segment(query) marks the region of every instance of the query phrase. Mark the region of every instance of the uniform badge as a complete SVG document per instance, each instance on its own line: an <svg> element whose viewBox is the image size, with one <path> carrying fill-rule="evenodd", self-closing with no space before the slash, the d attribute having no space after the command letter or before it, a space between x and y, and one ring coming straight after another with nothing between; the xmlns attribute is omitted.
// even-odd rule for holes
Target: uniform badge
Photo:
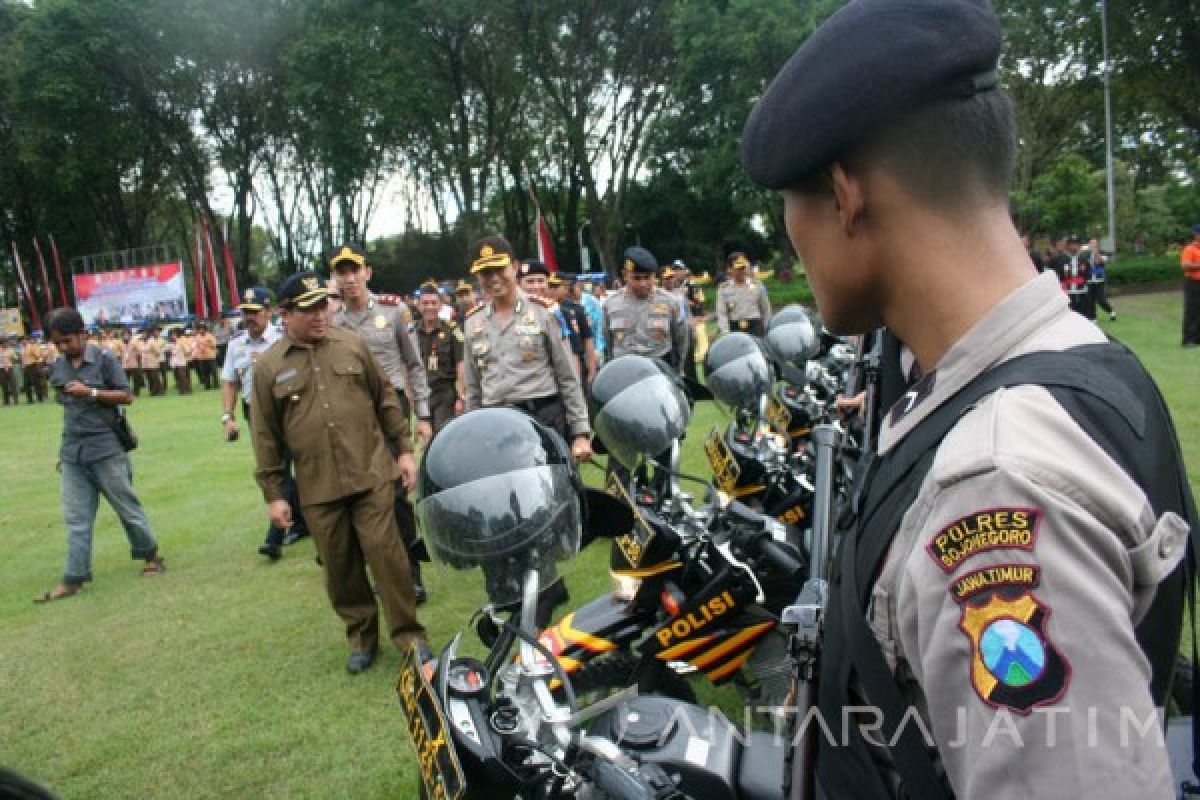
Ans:
<svg viewBox="0 0 1200 800"><path fill-rule="evenodd" d="M623 342L625 337L625 332L620 330L614 332L614 337L615 341L619 344Z"/></svg>
<svg viewBox="0 0 1200 800"><path fill-rule="evenodd" d="M738 320L738 328L743 331L748 330L749 326L749 322L746 320Z"/></svg>
<svg viewBox="0 0 1200 800"><path fill-rule="evenodd" d="M438 369L438 358L436 353L431 353L429 357L427 370L430 372L436 372Z"/></svg>
<svg viewBox="0 0 1200 800"><path fill-rule="evenodd" d="M381 330L385 329L387 326L387 319L384 315L380 314L374 317L373 323L375 328Z"/></svg>
<svg viewBox="0 0 1200 800"><path fill-rule="evenodd" d="M445 332L443 331L439 331L438 334L438 339L440 340L444 340L445 338Z"/></svg>
<svg viewBox="0 0 1200 800"><path fill-rule="evenodd" d="M656 313L668 313L668 305L661 303L656 303L651 306L652 311Z"/></svg>
<svg viewBox="0 0 1200 800"><path fill-rule="evenodd" d="M463 333L461 329L455 328L453 332L454 338L460 343L464 341L464 337Z"/></svg>
<svg viewBox="0 0 1200 800"><path fill-rule="evenodd" d="M536 317L534 311L530 311L525 314L523 318L523 322L528 325L533 325L536 321Z"/></svg>
<svg viewBox="0 0 1200 800"><path fill-rule="evenodd" d="M533 344L533 339L529 336L522 336L520 340L520 346L523 348L532 348Z"/></svg>
<svg viewBox="0 0 1200 800"><path fill-rule="evenodd" d="M936 371L929 373L922 378L897 400L890 411L889 419L890 425L895 425L930 396L936 382Z"/></svg>
<svg viewBox="0 0 1200 800"><path fill-rule="evenodd" d="M926 548L931 558L946 574L950 574L960 565L977 554L999 549L1014 549L1032 551L1036 543L1042 514L1040 510L1028 508L998 508L974 512L955 520L937 532Z"/></svg>
<svg viewBox="0 0 1200 800"><path fill-rule="evenodd" d="M972 643L970 678L977 694L989 707L1010 709L1023 716L1028 715L1033 708L1057 702L1065 693L1070 677L1070 668L1062 654L1049 640L1045 628L1050 612L1031 592L1025 592L1013 599L994 594L982 605L964 605L959 627Z"/></svg>

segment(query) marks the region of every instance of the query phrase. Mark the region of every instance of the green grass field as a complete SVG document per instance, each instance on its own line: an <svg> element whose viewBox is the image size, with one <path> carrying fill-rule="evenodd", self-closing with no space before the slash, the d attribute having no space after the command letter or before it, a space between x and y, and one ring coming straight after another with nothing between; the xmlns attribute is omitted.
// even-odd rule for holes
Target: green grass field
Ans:
<svg viewBox="0 0 1200 800"><path fill-rule="evenodd" d="M31 599L53 585L62 571L65 543L54 467L62 414L54 404L0 408L0 531L6 553L0 571L0 764L28 774L65 798L415 798L413 761L392 688L399 654L387 648L375 669L353 678L342 670L346 652L339 622L327 604L310 542L291 547L282 562L270 566L254 553L266 525L260 496L251 479L252 459L246 440L227 445L220 438L218 393L202 392L189 397L140 398L131 413L143 445L133 454L135 481L169 566L165 576L142 578L113 513L102 502L96 530L94 581L82 596L41 607ZM1119 297L1120 320L1105 326L1137 351L1163 387L1176 419L1195 486L1200 465L1200 351L1179 349L1180 297L1169 294ZM431 600L422 613L432 643L440 648L483 600L479 575L427 568ZM565 568L575 603L608 589L604 548L593 548ZM702 434L722 418L709 404L700 404L688 442L685 469L704 472L698 451ZM702 691L701 700L729 703L729 696Z"/></svg>

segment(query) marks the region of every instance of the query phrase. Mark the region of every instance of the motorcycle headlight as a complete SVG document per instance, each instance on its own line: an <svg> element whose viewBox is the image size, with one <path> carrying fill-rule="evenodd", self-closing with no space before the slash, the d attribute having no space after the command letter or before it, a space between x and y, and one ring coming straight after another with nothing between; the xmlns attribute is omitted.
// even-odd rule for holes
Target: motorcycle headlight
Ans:
<svg viewBox="0 0 1200 800"><path fill-rule="evenodd" d="M635 596L642 582L642 579L628 575L614 572L610 572L613 582L613 587L612 594L615 599L625 602L631 601Z"/></svg>

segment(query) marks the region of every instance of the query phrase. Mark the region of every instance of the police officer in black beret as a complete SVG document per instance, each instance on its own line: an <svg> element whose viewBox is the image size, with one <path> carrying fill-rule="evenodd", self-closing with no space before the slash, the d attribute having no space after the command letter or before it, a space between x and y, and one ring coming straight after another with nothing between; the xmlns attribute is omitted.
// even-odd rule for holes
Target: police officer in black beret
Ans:
<svg viewBox="0 0 1200 800"><path fill-rule="evenodd" d="M786 228L806 270L821 316L834 334L861 334L883 325L905 346L918 378L887 415L829 586L818 687L818 710L833 736L816 733L816 782L825 797L1173 797L1170 771L1156 718L1178 644L1182 591L1179 562L1186 548L1190 494L1174 447L1170 420L1155 403L1153 384L1131 355L1109 344L1094 324L1071 312L1053 274L1038 275L1009 216L1007 194L1016 151L1015 110L997 83L1002 26L982 0L851 0L815 32L775 77L745 124L741 145L744 167L757 184L782 191ZM1115 412L1091 395L1095 381L1137 387ZM1068 409L1083 407L1110 425L1103 448ZM1156 468L1126 421L1144 420L1141 432L1164 446ZM1128 735L1120 719L1151 721L1149 736ZM792 785L812 777L797 770Z"/></svg>

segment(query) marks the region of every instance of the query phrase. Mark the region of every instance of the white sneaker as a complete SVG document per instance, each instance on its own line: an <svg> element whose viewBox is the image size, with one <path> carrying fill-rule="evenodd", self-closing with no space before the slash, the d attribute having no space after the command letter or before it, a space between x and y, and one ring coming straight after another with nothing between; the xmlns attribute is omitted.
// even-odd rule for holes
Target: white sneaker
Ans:
<svg viewBox="0 0 1200 800"><path fill-rule="evenodd" d="M1115 311L1111 311L1113 312L1109 312L1109 317L1110 321L1115 321L1117 317Z"/></svg>

